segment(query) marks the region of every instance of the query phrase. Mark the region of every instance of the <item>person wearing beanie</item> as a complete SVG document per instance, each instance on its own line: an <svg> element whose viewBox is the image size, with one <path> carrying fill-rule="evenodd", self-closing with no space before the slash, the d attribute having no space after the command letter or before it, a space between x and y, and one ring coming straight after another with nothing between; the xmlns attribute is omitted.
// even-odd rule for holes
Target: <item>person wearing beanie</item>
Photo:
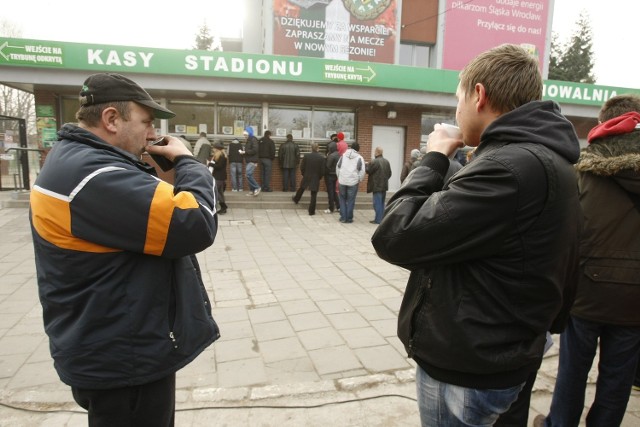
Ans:
<svg viewBox="0 0 640 427"><path fill-rule="evenodd" d="M336 167L340 157L339 153L337 151L337 147L335 143L330 143L328 146L328 153L326 163L325 183L328 199L328 209L324 210L324 213L333 213L338 208L339 210L339 196L337 191L337 180ZM337 140L337 134L336 136L336 142Z"/></svg>
<svg viewBox="0 0 640 427"><path fill-rule="evenodd" d="M337 150L340 156L341 156L347 151L348 147L347 143L344 141L345 137L344 132L340 132L336 135L337 139L337 143L336 144Z"/></svg>
<svg viewBox="0 0 640 427"><path fill-rule="evenodd" d="M588 133L588 146L582 150L576 166L581 205L584 213L584 228L580 248L580 273L577 291L567 327L560 337L559 362L557 376L549 413L535 418L534 426L560 426L579 425L584 408L587 377L599 347L598 375L593 403L587 405L586 424L592 426L621 426L630 395L640 353L640 237L640 125L640 96L632 94L614 96L604 103L599 115L600 123Z"/></svg>
<svg viewBox="0 0 640 427"><path fill-rule="evenodd" d="M250 193L247 195L257 196L261 191L261 187L254 178L254 174L257 168L259 159L258 155L259 145L257 138L254 136L254 132L252 126L247 126L243 133L246 139L244 149L241 153L243 155L246 162L246 178L249 185Z"/></svg>

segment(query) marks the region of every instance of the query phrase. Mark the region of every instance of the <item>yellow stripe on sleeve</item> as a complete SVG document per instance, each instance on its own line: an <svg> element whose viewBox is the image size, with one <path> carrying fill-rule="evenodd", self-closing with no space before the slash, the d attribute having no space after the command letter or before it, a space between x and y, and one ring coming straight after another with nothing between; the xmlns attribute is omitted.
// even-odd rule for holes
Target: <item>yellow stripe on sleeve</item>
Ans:
<svg viewBox="0 0 640 427"><path fill-rule="evenodd" d="M160 256L163 252L165 246L174 209L197 209L199 206L197 201L191 193L183 192L173 195L174 187L164 181L160 181L156 189L150 208L144 251L145 253Z"/></svg>

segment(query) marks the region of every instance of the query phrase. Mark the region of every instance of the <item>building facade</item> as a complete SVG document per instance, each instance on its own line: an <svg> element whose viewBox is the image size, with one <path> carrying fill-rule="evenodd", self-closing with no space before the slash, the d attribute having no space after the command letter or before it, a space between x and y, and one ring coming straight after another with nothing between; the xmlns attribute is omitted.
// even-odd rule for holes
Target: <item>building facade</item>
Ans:
<svg viewBox="0 0 640 427"><path fill-rule="evenodd" d="M424 144L435 123L454 123L458 70L441 68L445 65L455 68L477 49L510 41L508 26L525 29L531 38L517 39L542 59L541 71L545 74L553 0L536 0L516 10L525 18L498 19L496 10L508 3L503 0L477 0L472 10L466 3L453 0L245 0L245 8L252 10L244 23L244 37L226 44L242 51L209 51L164 49L130 46L114 46L52 41L0 38L0 83L35 93L39 147L47 151L56 140L56 131L63 123L75 121L80 86L89 74L100 72L117 72L133 78L158 101L178 114L171 120L157 120L156 126L162 134L183 135L194 142L200 132L206 132L211 141L219 140L226 144L234 138L241 140L243 127L252 126L258 138L269 129L278 147L290 133L305 153L314 141L324 150L332 133L343 132L348 143L358 141L364 159L371 159L375 146L381 146L392 167L391 191L398 188L400 171L411 150ZM614 95L639 90L545 80L544 98L557 101L583 140L597 121L597 114L602 103ZM477 28L464 37L478 38L480 45L460 48L451 27L473 19ZM487 40L485 26L504 29L501 38ZM276 161L273 168L273 188L278 191L281 182L280 169ZM540 26L522 24L530 21Z"/></svg>

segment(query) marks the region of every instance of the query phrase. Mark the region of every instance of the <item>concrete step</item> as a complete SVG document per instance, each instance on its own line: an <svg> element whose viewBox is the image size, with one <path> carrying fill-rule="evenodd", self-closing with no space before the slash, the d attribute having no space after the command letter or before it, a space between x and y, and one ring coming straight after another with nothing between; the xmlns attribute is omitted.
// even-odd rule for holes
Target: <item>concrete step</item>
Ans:
<svg viewBox="0 0 640 427"><path fill-rule="evenodd" d="M251 196L248 191L238 192L233 192L228 190L224 193L227 204L230 208L261 209L307 209L310 201L310 191L305 191L301 199L297 205L292 201L292 197L296 192L283 192L279 191L267 192L262 192L257 196ZM357 194L355 209L373 209L372 204L372 195L362 191ZM317 194L316 211L323 211L328 208L328 199L326 191L322 191Z"/></svg>
<svg viewBox="0 0 640 427"><path fill-rule="evenodd" d="M7 191L5 192L0 192L0 196L2 208L29 208L29 203L30 191Z"/></svg>
<svg viewBox="0 0 640 427"><path fill-rule="evenodd" d="M225 192L225 198L230 208L258 209L307 209L310 199L310 191L305 191L298 205L294 204L292 200L293 192L284 192L276 191L268 193L263 191L257 196L250 196L248 191L238 192L233 192L229 190ZM1 206L4 208L29 208L29 191L0 192ZM361 190L357 195L355 209L372 209L372 196ZM318 192L317 199L317 211L323 211L328 208L328 200L326 192ZM394 193L387 193L387 199L393 194Z"/></svg>

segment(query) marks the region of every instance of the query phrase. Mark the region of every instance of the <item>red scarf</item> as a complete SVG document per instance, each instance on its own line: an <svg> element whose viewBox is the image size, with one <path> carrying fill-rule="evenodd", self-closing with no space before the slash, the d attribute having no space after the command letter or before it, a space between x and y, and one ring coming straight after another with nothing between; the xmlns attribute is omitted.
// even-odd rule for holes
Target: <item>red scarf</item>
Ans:
<svg viewBox="0 0 640 427"><path fill-rule="evenodd" d="M589 144L596 139L608 136L630 133L639 127L640 121L640 113L636 112L629 112L622 115L618 116L596 126L589 132L587 140Z"/></svg>

